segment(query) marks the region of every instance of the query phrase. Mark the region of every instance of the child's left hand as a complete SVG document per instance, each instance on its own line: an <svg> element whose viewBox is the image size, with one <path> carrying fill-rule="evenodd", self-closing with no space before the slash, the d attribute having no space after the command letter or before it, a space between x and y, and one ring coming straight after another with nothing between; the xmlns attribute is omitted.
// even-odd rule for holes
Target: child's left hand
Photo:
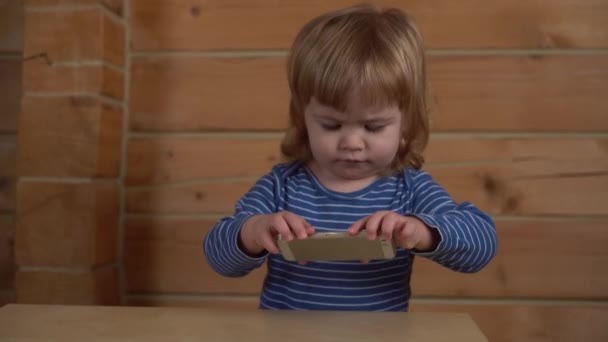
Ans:
<svg viewBox="0 0 608 342"><path fill-rule="evenodd" d="M405 249L415 249L421 252L434 250L439 241L439 235L435 230L430 228L423 222L417 218L412 216L404 216L392 211L380 211L355 222L348 230L348 234L355 235L365 228L367 232L368 239L372 240L381 235L384 239L389 241L393 239L398 246Z"/></svg>

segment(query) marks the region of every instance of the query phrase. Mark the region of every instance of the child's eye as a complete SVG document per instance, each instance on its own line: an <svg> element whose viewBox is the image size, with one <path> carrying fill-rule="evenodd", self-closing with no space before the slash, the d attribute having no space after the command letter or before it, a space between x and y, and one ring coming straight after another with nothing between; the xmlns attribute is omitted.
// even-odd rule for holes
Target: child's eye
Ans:
<svg viewBox="0 0 608 342"><path fill-rule="evenodd" d="M322 124L322 126L325 130L332 131L336 131L340 129L341 127L341 125L339 124Z"/></svg>
<svg viewBox="0 0 608 342"><path fill-rule="evenodd" d="M383 125L365 125L365 129L370 132L379 132L383 130L385 126Z"/></svg>

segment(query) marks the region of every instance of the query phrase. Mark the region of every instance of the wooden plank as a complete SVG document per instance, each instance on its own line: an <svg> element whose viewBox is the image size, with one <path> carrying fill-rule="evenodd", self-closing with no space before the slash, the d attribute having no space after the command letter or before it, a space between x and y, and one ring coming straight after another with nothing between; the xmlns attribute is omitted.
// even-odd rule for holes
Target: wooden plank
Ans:
<svg viewBox="0 0 608 342"><path fill-rule="evenodd" d="M21 87L22 87L21 64L20 60L13 58L9 59L0 59L0 89L3 89L0 92L0 132L15 132L17 128L17 120L20 109Z"/></svg>
<svg viewBox="0 0 608 342"><path fill-rule="evenodd" d="M29 9L42 7L47 8L54 6L85 5L92 5L101 4L113 12L119 15L123 15L124 0L23 0L24 5Z"/></svg>
<svg viewBox="0 0 608 342"><path fill-rule="evenodd" d="M572 304L567 302L543 303L536 302L482 301L469 302L460 300L456 301L444 300L420 300L412 299L411 304L411 312L465 312L469 314L490 341L505 342L519 341L524 342L589 341L603 341L608 339L608 305L604 302L596 304ZM126 296L127 305L142 306L197 307L224 309L245 310L257 307L258 303L258 296L144 296Z"/></svg>
<svg viewBox="0 0 608 342"><path fill-rule="evenodd" d="M124 26L109 17L104 11L98 8L76 9L68 11L26 11L25 34L28 38L25 42L24 51L25 56L35 55L44 52L52 62L59 62L83 60L104 60L117 65L122 65L124 61Z"/></svg>
<svg viewBox="0 0 608 342"><path fill-rule="evenodd" d="M490 3L480 0L470 0L464 4L446 0L438 0L431 3L410 0L392 1L371 1L382 6L396 6L410 12L420 24L428 46L432 48L587 48L608 46L608 28L603 23L608 14L608 4L604 1L592 1L574 2L566 0L547 1L501 0ZM240 49L285 48L290 45L296 33L307 21L324 12L352 5L353 1L294 2L242 1L216 1L199 4L172 0L133 0L131 4L133 41L135 50Z"/></svg>
<svg viewBox="0 0 608 342"><path fill-rule="evenodd" d="M17 238L15 248L16 263L21 267L59 267L88 269L115 262L118 236L119 206L119 189L116 183L104 181L95 181L83 183L60 183L25 181L20 181L18 187L16 221Z"/></svg>
<svg viewBox="0 0 608 342"><path fill-rule="evenodd" d="M258 177L269 171L274 164L280 161L280 145L283 135L270 135L260 136L243 134L238 136L164 136L131 138L128 143L128 164L127 185L151 185L225 177ZM425 152L427 166L452 163L485 164L506 162L517 163L528 161L553 160L562 163L566 162L583 163L587 160L600 160L608 158L608 138L555 136L551 137L503 137L459 135L433 135Z"/></svg>
<svg viewBox="0 0 608 342"><path fill-rule="evenodd" d="M258 308L259 304L259 295L253 295L225 296L217 295L153 295L125 295L125 304L129 306L143 306L162 307L166 306L175 307L198 307L218 309L224 309L247 310Z"/></svg>
<svg viewBox="0 0 608 342"><path fill-rule="evenodd" d="M604 204L608 201L608 140L604 138L569 138L565 137L533 138L507 138L448 136L432 139L428 151L429 164L427 168L457 201L470 201L492 214L559 215L607 215L608 209ZM235 202L254 184L256 177L234 180L227 179L210 182L208 178L225 177L259 176L271 170L269 166L277 156L271 140L255 138L195 138L166 137L153 139L134 139L129 144L128 184L156 185L178 182L183 184L129 189L127 196L127 211L134 213L231 213ZM278 149L279 137L275 142Z"/></svg>
<svg viewBox="0 0 608 342"><path fill-rule="evenodd" d="M557 219L497 221L498 230L499 250L495 259L485 268L475 275L452 272L424 258L418 258L415 263L412 279L413 294L416 296L494 297L583 298L606 298L608 285L608 276L600 270L608 268L608 251L605 247L608 242L608 221L561 220ZM580 243L572 244L572 233L577 236Z"/></svg>
<svg viewBox="0 0 608 342"><path fill-rule="evenodd" d="M287 126L288 100L288 90L286 78L284 74L284 57L252 58L159 58L134 58L131 73L131 128L138 131L149 130L193 130L210 129L214 130L235 129L281 129Z"/></svg>
<svg viewBox="0 0 608 342"><path fill-rule="evenodd" d="M14 291L15 286L14 283L16 269L16 265L14 255L15 229L14 215L4 214L0 216L0 293L5 292ZM2 295L0 295L0 306L3 305Z"/></svg>
<svg viewBox="0 0 608 342"><path fill-rule="evenodd" d="M608 59L604 54L592 55L556 55L539 57L519 56L431 56L429 62L429 76L432 96L429 100L434 130L451 130L604 131L608 129L608 103L603 97L608 85ZM284 58L278 57L238 58L204 57L158 57L134 57L132 68L130 119L132 130L144 131L255 130L280 130L286 127L289 96L285 73Z"/></svg>
<svg viewBox="0 0 608 342"><path fill-rule="evenodd" d="M420 258L416 260L412 283L414 296L501 297L542 298L605 298L608 285L608 276L600 270L608 268L608 252L605 247L608 240L608 221L560 220L536 220L498 221L499 248L497 257L482 271L474 275L457 273ZM202 241L216 220L211 219L165 218L128 218L125 230L125 266L126 290L130 293L154 293L255 294L260 291L265 268L244 278L225 278L213 272L206 263L202 249ZM573 231L579 238L580 243L572 244Z"/></svg>
<svg viewBox="0 0 608 342"><path fill-rule="evenodd" d="M11 211L15 209L16 183L16 135L2 135L0 138L0 211Z"/></svg>
<svg viewBox="0 0 608 342"><path fill-rule="evenodd" d="M53 304L76 305L119 305L118 271L113 267L106 267L97 270L84 272L49 272L20 270L16 276L16 299L19 304Z"/></svg>
<svg viewBox="0 0 608 342"><path fill-rule="evenodd" d="M254 184L255 180L244 180L242 181L227 181L160 188L150 189L133 189L127 190L126 199L126 209L128 213L164 213L181 214L204 213L224 213L232 211L237 200Z"/></svg>
<svg viewBox="0 0 608 342"><path fill-rule="evenodd" d="M103 59L117 65L123 65L125 60L125 26L124 22L119 22L105 13L101 15L100 21L102 40L101 42L102 46Z"/></svg>
<svg viewBox="0 0 608 342"><path fill-rule="evenodd" d="M502 342L523 341L527 342L580 341L604 341L608 339L608 306L604 301L597 304L577 304L559 303L537 304L533 303L468 304L463 304L444 302L435 304L427 301L418 304L414 302L411 309L412 312L466 312L470 315L490 341Z"/></svg>
<svg viewBox="0 0 608 342"><path fill-rule="evenodd" d="M576 171L577 165L573 162L561 164L552 161L526 162L515 164L508 163L486 166L472 166L429 168L436 180L445 187L458 202L467 201L474 203L483 210L495 215L506 214L537 215L607 215L608 209L604 204L608 199L608 174L604 171L608 165L606 160L591 160Z"/></svg>
<svg viewBox="0 0 608 342"><path fill-rule="evenodd" d="M119 172L121 137L122 139L122 108L111 105L107 105L98 98L85 96L59 97L50 97L26 96L22 103L23 109L20 117L18 143L20 149L17 162L19 174L25 176L91 177L108 177L117 176Z"/></svg>
<svg viewBox="0 0 608 342"><path fill-rule="evenodd" d="M608 101L605 101L605 91L608 87L608 54L580 56L435 56L430 59L429 68L430 86L435 102L431 104L434 130L513 130L546 131L558 130L571 131L605 131L608 127ZM574 89L572 83L577 85Z"/></svg>
<svg viewBox="0 0 608 342"><path fill-rule="evenodd" d="M24 16L23 5L20 1L11 0L0 2L0 52L21 52L23 49L23 30Z"/></svg>
<svg viewBox="0 0 608 342"><path fill-rule="evenodd" d="M131 218L126 221L124 248L124 264L125 288L127 292L135 292L139 293L154 292L229 293L250 293L260 291L265 269L256 270L246 278L231 278L221 277L208 266L203 255L202 242L206 233L213 224L214 220L179 219L171 220L137 219Z"/></svg>
<svg viewBox="0 0 608 342"><path fill-rule="evenodd" d="M212 137L190 138L163 137L153 138L134 138L129 140L127 154L128 166L127 170L126 183L130 185L141 184L158 184L205 178L232 177L253 177L261 175L269 171L280 159L279 137L261 137L241 136L239 137Z"/></svg>
<svg viewBox="0 0 608 342"><path fill-rule="evenodd" d="M37 92L89 93L93 95L100 94L120 100L122 100L124 91L123 78L122 73L105 65L100 64L92 65L49 65L42 59L28 61L23 70L23 90L28 93Z"/></svg>

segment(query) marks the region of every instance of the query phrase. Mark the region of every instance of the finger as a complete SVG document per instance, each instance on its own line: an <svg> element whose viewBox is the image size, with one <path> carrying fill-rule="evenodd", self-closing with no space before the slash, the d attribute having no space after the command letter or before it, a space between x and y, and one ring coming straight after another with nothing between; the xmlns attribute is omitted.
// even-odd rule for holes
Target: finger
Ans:
<svg viewBox="0 0 608 342"><path fill-rule="evenodd" d="M399 221L403 218L401 215L394 213L390 213L385 215L382 220L380 225L381 227L377 235L381 235L384 240L388 241L392 241L394 233L395 228L399 225Z"/></svg>
<svg viewBox="0 0 608 342"><path fill-rule="evenodd" d="M415 224L411 223L412 222L405 221L401 226L399 230L398 238L402 247L408 249L412 249L417 244L416 237L416 229Z"/></svg>
<svg viewBox="0 0 608 342"><path fill-rule="evenodd" d="M278 254L279 250L275 240L274 239L270 234L264 234L258 238L258 244L262 246L264 248L270 253L274 254Z"/></svg>
<svg viewBox="0 0 608 342"><path fill-rule="evenodd" d="M301 217L295 214L288 212L283 216L289 228L295 237L299 239L304 239L308 237L307 228L307 224L305 220Z"/></svg>
<svg viewBox="0 0 608 342"><path fill-rule="evenodd" d="M369 216L367 216L353 223L348 229L348 233L351 235L355 235L359 233L365 226L366 222L369 218Z"/></svg>
<svg viewBox="0 0 608 342"><path fill-rule="evenodd" d="M369 262L369 260L365 259L359 261L361 262L359 263L364 264L368 264Z"/></svg>
<svg viewBox="0 0 608 342"><path fill-rule="evenodd" d="M286 241L290 241L294 238L290 228L283 215L273 215L272 219L270 222L270 230L278 234L280 234L282 239Z"/></svg>
<svg viewBox="0 0 608 342"><path fill-rule="evenodd" d="M376 239L380 225L381 222L383 218L386 214L388 212L382 211L380 211L370 216L365 225L365 228L367 232L367 236L369 240L373 240Z"/></svg>
<svg viewBox="0 0 608 342"><path fill-rule="evenodd" d="M306 225L306 231L309 236L314 234L315 232L315 228L309 223L305 220L304 221Z"/></svg>
<svg viewBox="0 0 608 342"><path fill-rule="evenodd" d="M303 260L298 262L299 265L303 265L303 266L307 264L308 262L307 260Z"/></svg>

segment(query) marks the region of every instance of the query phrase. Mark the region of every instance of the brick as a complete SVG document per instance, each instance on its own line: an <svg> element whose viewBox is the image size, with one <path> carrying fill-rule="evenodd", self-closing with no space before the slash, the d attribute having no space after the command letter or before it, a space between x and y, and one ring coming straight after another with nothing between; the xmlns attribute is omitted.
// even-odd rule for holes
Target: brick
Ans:
<svg viewBox="0 0 608 342"><path fill-rule="evenodd" d="M42 59L36 59L28 62L23 68L23 91L28 93L33 92L71 92L100 94L120 100L122 100L124 91L123 80L123 73L107 66L102 64L90 65L49 65Z"/></svg>
<svg viewBox="0 0 608 342"><path fill-rule="evenodd" d="M118 276L115 267L108 267L99 270L84 272L19 271L16 276L16 299L19 304L36 304L97 305L117 305L119 301Z"/></svg>
<svg viewBox="0 0 608 342"><path fill-rule="evenodd" d="M84 60L104 60L121 66L124 62L124 25L111 18L99 8L65 11L27 11L25 18L25 34L27 38L24 45L24 55L29 56L45 52L52 62L58 62Z"/></svg>
<svg viewBox="0 0 608 342"><path fill-rule="evenodd" d="M22 105L23 110L20 116L18 142L20 148L17 160L18 173L22 176L95 177L117 177L119 172L120 150L122 135L122 110L115 106L106 104L93 97L24 97Z"/></svg>
<svg viewBox="0 0 608 342"><path fill-rule="evenodd" d="M17 198L17 219L15 252L17 264L21 267L33 266L56 267L78 267L89 268L116 261L119 202L119 191L117 183L102 181L75 183L60 183L20 181L18 185Z"/></svg>

